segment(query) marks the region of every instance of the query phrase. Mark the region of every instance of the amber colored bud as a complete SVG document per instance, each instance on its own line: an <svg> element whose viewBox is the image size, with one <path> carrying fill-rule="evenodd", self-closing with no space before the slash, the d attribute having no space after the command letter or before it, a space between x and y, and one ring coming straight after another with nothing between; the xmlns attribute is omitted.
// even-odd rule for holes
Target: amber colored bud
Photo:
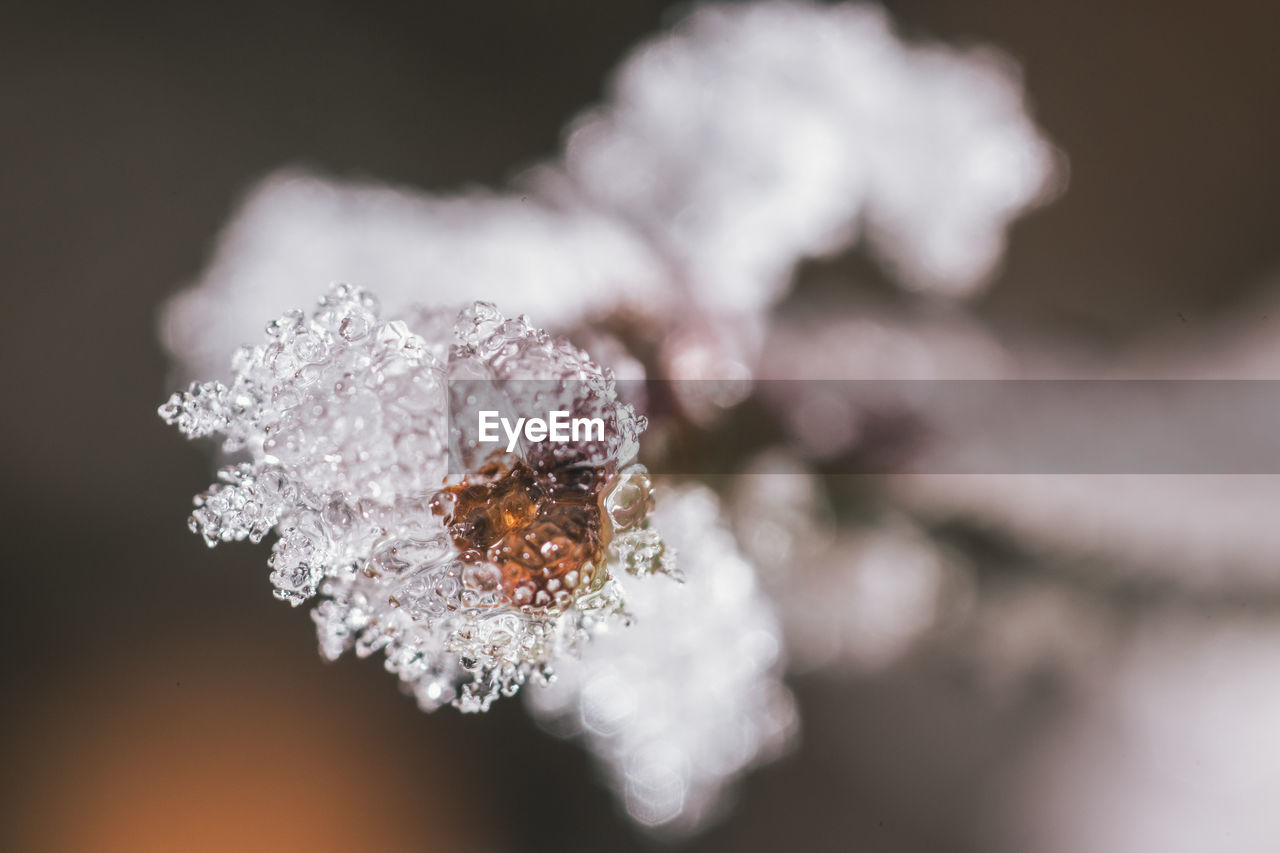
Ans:
<svg viewBox="0 0 1280 853"><path fill-rule="evenodd" d="M518 604L536 607L550 606L557 591L576 588L592 574L588 564L599 563L603 548L602 517L597 498L600 479L576 478L576 489L546 489L525 462L518 462L506 472L490 472L486 482L475 484L463 483L444 489L432 502L433 511L446 517L445 522L455 545L463 553L484 554L487 561L501 570L503 591Z"/></svg>

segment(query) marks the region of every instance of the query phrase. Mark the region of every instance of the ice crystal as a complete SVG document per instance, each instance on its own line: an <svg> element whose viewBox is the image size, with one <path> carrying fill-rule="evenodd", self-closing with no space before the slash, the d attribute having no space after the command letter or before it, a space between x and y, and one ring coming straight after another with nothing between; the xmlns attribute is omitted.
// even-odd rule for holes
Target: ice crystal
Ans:
<svg viewBox="0 0 1280 853"><path fill-rule="evenodd" d="M557 657L573 651L621 610L624 601L613 570L639 575L673 570L660 538L647 527L651 498L644 470L632 462L645 421L617 399L611 375L575 348L479 302L458 313L421 310L387 321L370 293L337 284L312 315L290 310L267 327L267 342L235 354L232 383L196 383L161 407L160 415L190 437L222 436L222 450L236 459L219 472L219 482L197 498L190 525L209 544L277 535L270 562L275 595L296 605L320 595L313 614L323 655L334 659L353 646L360 656L384 651L387 668L410 687L425 710L451 703L464 710L485 710L498 695L511 695L531 676L545 679ZM525 413L559 409L604 421L605 433L562 444L522 443L509 453L489 450L462 423L484 402Z"/></svg>
<svg viewBox="0 0 1280 853"><path fill-rule="evenodd" d="M778 625L749 564L740 554L710 489L695 486L664 489L654 516L667 541L678 550L684 585L662 578L646 581L623 577L632 626L603 633L574 660L566 662L553 684L528 691L525 698L536 715L557 733L583 738L601 762L606 775L636 821L672 833L693 831L715 814L731 781L754 764L770 759L786 746L797 725L793 698L781 681L782 647Z"/></svg>
<svg viewBox="0 0 1280 853"><path fill-rule="evenodd" d="M316 283L334 279L375 283L384 310L394 317L423 301L488 300L512 314L526 313L562 332L586 318L623 310L639 314L667 301L658 297L664 278L661 263L635 234L620 223L577 205L539 197L478 192L458 197L430 196L372 184L338 183L289 168L266 177L253 188L219 239L218 249L197 284L174 297L164 313L162 338L191 377L224 377L227 351L257 331L257 318L271 316L314 298Z"/></svg>
<svg viewBox="0 0 1280 853"><path fill-rule="evenodd" d="M1002 253L1006 223L1054 189L1054 155L1029 118L1013 63L990 50L961 51L936 45L909 45L898 39L884 10L869 5L763 2L707 5L695 11L671 33L642 45L621 67L606 104L579 119L566 145L565 168L591 199L638 225L691 280L694 300L723 312L759 311L781 295L798 260L844 247L864 228L877 255L909 287L951 294L970 293L986 280Z"/></svg>

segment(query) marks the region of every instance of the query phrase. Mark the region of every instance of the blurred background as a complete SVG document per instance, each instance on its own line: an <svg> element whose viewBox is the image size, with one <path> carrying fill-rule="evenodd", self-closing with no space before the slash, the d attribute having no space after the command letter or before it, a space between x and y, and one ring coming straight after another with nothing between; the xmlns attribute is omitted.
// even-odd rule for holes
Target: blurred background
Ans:
<svg viewBox="0 0 1280 853"><path fill-rule="evenodd" d="M555 155L567 120L602 98L610 72L637 42L664 30L685 6L617 0L601 3L197 5L126 3L94 10L31 4L0 9L0 251L6 283L3 514L8 550L0 846L14 850L593 850L606 849L773 850L800 843L819 849L923 851L1182 849L1172 838L1212 839L1234 827L1222 850L1276 850L1280 826L1258 797L1280 785L1280 745L1260 717L1279 704L1278 586L1269 576L1205 585L1192 596L1146 580L1113 590L1110 555L1072 555L1067 608L1019 580L998 643L977 629L922 643L889 665L793 675L803 736L791 754L748 775L725 818L689 839L655 840L629 821L580 748L545 736L517 702L500 702L486 717L421 713L370 660L321 661L308 615L271 598L262 545L208 549L185 528L191 496L209 483L209 461L154 415L174 387L155 332L158 306L204 268L218 232L254 180L287 164L439 192L502 184L520 168ZM1006 0L894 1L886 6L904 37L997 46L1018 60L1037 124L1070 159L1069 190L1013 225L1002 272L970 312L991 333L1104 364L1147 340L1190 347L1264 304L1280 255L1275 240L1280 183L1280 77L1274 69L1274 10L1266 3L1071 4L1054 10ZM1089 634L1093 613L1105 613L1107 643L1068 644L1070 663L973 664L972 656L1025 652L1021 623ZM875 287L881 275L856 249L800 270L798 294L840 274ZM1014 574L1034 560L1008 536L966 538L969 558ZM1090 766L1129 750L1140 757L1107 774L1119 791L1142 793L1122 808L1084 796ZM1147 761L1194 731L1193 755ZM1140 822L1120 839L1092 827ZM1192 673L1186 691L1167 688L1170 673Z"/></svg>

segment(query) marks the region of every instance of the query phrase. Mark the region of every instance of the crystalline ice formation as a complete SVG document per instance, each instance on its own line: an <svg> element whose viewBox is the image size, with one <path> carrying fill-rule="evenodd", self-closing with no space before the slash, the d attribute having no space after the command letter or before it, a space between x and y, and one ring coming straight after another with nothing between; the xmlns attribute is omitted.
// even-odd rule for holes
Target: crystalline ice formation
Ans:
<svg viewBox="0 0 1280 853"><path fill-rule="evenodd" d="M524 692L532 711L556 733L582 738L602 763L605 774L635 820L673 834L693 831L714 815L730 782L749 768L779 754L797 727L793 698L781 681L782 647L778 625L748 563L739 553L713 493L704 487L662 489L654 518L666 541L678 550L683 586L662 577L645 583L623 578L632 625L602 633L575 659L558 668L555 682Z"/></svg>
<svg viewBox="0 0 1280 853"><path fill-rule="evenodd" d="M807 257L841 250L865 232L877 254L909 287L954 295L972 292L999 261L1008 222L1053 191L1053 152L1030 119L1013 65L993 52L906 45L893 33L883 13L871 6L769 2L706 7L674 30L643 45L620 67L610 100L574 123L562 157L530 172L521 195L476 194L451 199L282 172L258 185L224 232L214 259L198 283L171 302L163 320L165 343L189 376L219 376L222 354L254 332L248 318L274 315L307 297L315 280L378 281L382 300L392 313L424 300L483 299L554 322L552 332L569 332L603 314L645 318L669 335L663 368L675 378L741 378L753 369L768 309L788 288L795 265Z"/></svg>
<svg viewBox="0 0 1280 853"><path fill-rule="evenodd" d="M297 604L320 594L314 614L323 655L333 659L352 646L361 656L384 650L387 668L408 685L426 710L451 702L464 710L484 710L497 696L514 693L530 675L545 676L558 657L571 652L623 606L614 571L640 575L672 569L661 540L648 526L649 489L642 467L631 464L645 420L617 401L612 376L575 348L479 302L461 312L419 311L388 322L369 293L337 284L310 317L293 310L268 326L266 343L237 352L232 384L198 383L160 408L161 416L191 437L221 435L223 450L242 460L222 468L219 483L197 498L191 525L210 544L276 534L270 573L277 597ZM520 412L563 410L604 421L605 433L562 444L523 443L511 453L490 452L459 426L480 396Z"/></svg>
<svg viewBox="0 0 1280 853"><path fill-rule="evenodd" d="M620 69L607 104L579 120L566 148L565 167L589 197L632 222L682 268L697 300L725 311L756 311L777 299L799 259L836 250L851 242L861 217L878 254L912 287L961 294L982 283L1002 254L1005 224L1049 190L1054 167L1051 149L1028 118L1020 84L1008 61L989 51L961 52L936 46L906 46L895 36L882 9L860 5L819 6L798 1L705 6L669 35L642 46Z"/></svg>
<svg viewBox="0 0 1280 853"><path fill-rule="evenodd" d="M226 353L258 333L257 318L274 316L314 298L316 283L334 280L377 283L379 300L390 317L419 304L481 299L502 306L508 313L555 319L555 332L571 328L586 318L624 309L643 315L655 304L666 277L659 262L636 234L617 222L586 209L543 199L478 192L464 197L440 198L371 184L339 183L293 170L281 170L256 185L220 237L216 254L196 285L177 295L166 308L160 330L165 344L189 376L226 377Z"/></svg>

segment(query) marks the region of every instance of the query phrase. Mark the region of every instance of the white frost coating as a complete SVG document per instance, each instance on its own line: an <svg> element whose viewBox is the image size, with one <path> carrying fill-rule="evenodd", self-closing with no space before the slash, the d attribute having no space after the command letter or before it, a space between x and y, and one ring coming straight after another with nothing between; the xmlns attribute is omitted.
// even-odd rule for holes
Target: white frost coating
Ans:
<svg viewBox="0 0 1280 853"><path fill-rule="evenodd" d="M288 169L271 175L254 187L219 239L216 254L198 282L175 297L163 310L161 339L188 377L227 377L226 353L259 334L262 319L311 301L318 282L341 281L376 284L383 308L392 316L413 305L488 300L513 313L557 318L561 330L589 317L631 307L643 314L648 299L656 299L666 278L650 252L628 229L595 213L530 197L478 193L457 198L439 198L371 184L335 182Z"/></svg>
<svg viewBox="0 0 1280 853"><path fill-rule="evenodd" d="M611 99L573 124L563 158L532 171L526 195L475 194L451 199L282 171L257 185L225 231L209 268L163 313L163 339L187 376L223 376L222 354L250 337L255 321L305 301L317 281L374 282L391 312L415 303L483 299L535 316L555 332L570 332L595 316L632 311L673 332L663 351L664 370L679 378L749 378L763 332L764 313L786 290L800 260L845 248L864 230L878 256L910 287L953 295L968 294L990 274L1003 248L1005 226L1026 207L1043 200L1055 187L1053 152L1027 116L1019 80L1008 61L991 52L904 46L875 6L770 2L706 7L672 32L648 42L620 67Z"/></svg>
<svg viewBox="0 0 1280 853"><path fill-rule="evenodd" d="M632 626L599 634L578 660L559 666L554 683L524 693L530 707L554 732L583 739L600 760L606 776L635 820L676 834L694 831L715 813L729 784L749 767L775 756L786 746L797 725L793 697L780 680L782 664L780 630L747 562L741 557L712 492L702 487L661 490L654 524L676 551L686 582L681 586L663 578L638 583L623 579Z"/></svg>
<svg viewBox="0 0 1280 853"><path fill-rule="evenodd" d="M297 605L318 594L322 600L313 612L324 656L334 658L353 646L361 656L383 650L387 665L428 710L450 702L464 710L485 710L498 695L510 695L615 618L623 602L612 572L642 575L671 570L662 542L648 526L649 490L642 468L631 466L645 421L616 399L612 376L567 343L549 338L522 319L506 320L491 306L478 302L457 316L432 310L387 322L371 294L342 285L332 288L312 315L291 310L267 327L267 343L238 351L233 384L196 383L160 408L160 415L192 438L221 434L223 450L249 458L220 470L220 482L198 498L190 524L209 544L277 535L270 563L276 596ZM546 406L606 420L605 439L526 447L507 457L482 455L451 418L473 401L459 387L523 410ZM495 461L522 475L508 480L483 466ZM465 502L444 486L453 484L485 499ZM448 464L450 445L462 470ZM596 509L601 488L605 510Z"/></svg>
<svg viewBox="0 0 1280 853"><path fill-rule="evenodd" d="M1009 61L990 51L960 52L936 46L907 47L893 33L882 10L860 4L825 7L795 1L705 7L669 35L642 46L621 68L608 103L579 121L567 144L566 168L588 195L635 224L681 267L695 297L710 308L751 312L769 306L785 289L797 260L838 250L851 242L861 219L877 253L909 287L958 295L970 292L989 275L1003 251L1005 225L1051 190L1055 156L1027 116L1019 80Z"/></svg>

